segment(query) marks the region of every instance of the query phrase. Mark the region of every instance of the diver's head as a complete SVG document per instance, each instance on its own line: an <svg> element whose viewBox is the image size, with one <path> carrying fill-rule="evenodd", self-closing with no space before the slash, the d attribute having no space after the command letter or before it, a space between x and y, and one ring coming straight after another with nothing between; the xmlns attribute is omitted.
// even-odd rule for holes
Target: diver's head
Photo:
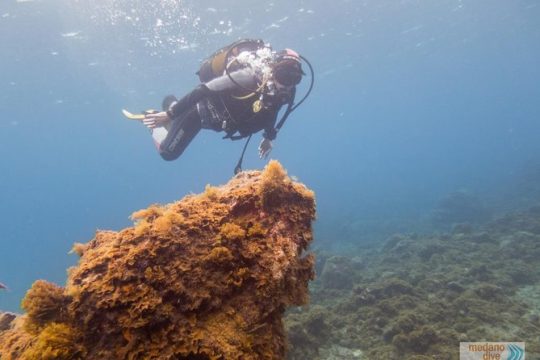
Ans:
<svg viewBox="0 0 540 360"><path fill-rule="evenodd" d="M276 54L276 57L272 72L275 82L286 87L290 87L295 86L300 83L303 75L306 75L302 70L302 61L300 55L292 49L284 49Z"/></svg>

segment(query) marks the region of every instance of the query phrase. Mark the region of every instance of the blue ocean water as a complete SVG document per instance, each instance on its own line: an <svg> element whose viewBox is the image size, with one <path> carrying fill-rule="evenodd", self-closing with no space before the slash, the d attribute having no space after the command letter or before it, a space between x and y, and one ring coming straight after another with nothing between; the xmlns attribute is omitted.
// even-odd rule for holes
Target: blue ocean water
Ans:
<svg viewBox="0 0 540 360"><path fill-rule="evenodd" d="M317 245L337 250L397 229L406 229L428 215L439 199L458 189L491 198L512 186L515 175L540 161L540 4L533 0L416 0L256 1L103 0L2 0L0 7L0 110L3 116L0 122L0 279L10 290L0 292L0 310L18 311L21 298L36 278L64 284L67 268L76 262L76 255L67 255L73 243L90 241L97 229L119 229L131 225L129 214L152 203L167 203L203 189L206 184L224 184L230 177L244 143L221 140L221 134L203 130L179 160L165 163L156 153L147 130L139 124L125 120L119 111L124 107L135 112L160 105L162 97L171 93L181 96L197 84L196 72L201 60L220 47L244 37L265 39L276 48L292 47L309 59L316 70L316 85L310 98L293 114L279 134L271 155L317 193L318 217L315 227ZM262 168L266 162L257 158L258 134L247 152L243 168Z"/></svg>

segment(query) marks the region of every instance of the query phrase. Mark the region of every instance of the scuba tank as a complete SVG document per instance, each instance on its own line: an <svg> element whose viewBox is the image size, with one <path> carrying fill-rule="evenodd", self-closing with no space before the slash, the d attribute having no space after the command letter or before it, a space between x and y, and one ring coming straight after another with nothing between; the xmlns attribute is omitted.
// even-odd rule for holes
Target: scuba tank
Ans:
<svg viewBox="0 0 540 360"><path fill-rule="evenodd" d="M237 41L218 50L209 57L203 61L199 70L196 74L198 75L201 82L205 83L215 78L225 74L227 70L227 67L230 61L244 51L256 51L265 47L266 47L264 41L259 39L243 39Z"/></svg>

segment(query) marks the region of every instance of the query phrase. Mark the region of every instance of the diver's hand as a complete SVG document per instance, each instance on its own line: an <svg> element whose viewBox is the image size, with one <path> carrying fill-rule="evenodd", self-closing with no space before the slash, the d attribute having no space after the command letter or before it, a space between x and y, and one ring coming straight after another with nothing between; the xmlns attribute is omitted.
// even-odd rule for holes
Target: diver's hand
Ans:
<svg viewBox="0 0 540 360"><path fill-rule="evenodd" d="M169 121L171 121L170 120L166 112L162 111L163 112L158 112L154 113L146 114L144 119L143 120L143 124L150 129L152 129L158 127L163 126L163 124Z"/></svg>
<svg viewBox="0 0 540 360"><path fill-rule="evenodd" d="M268 158L273 146L271 140L264 138L261 142L258 149L260 159L261 157L261 159L265 158L264 159Z"/></svg>

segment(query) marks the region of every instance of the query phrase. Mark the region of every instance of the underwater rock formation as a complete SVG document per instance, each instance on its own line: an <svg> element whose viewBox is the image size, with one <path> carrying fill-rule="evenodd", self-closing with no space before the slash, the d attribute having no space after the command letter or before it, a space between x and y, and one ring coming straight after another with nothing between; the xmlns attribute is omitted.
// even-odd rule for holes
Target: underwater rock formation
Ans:
<svg viewBox="0 0 540 360"><path fill-rule="evenodd" d="M11 328L12 324L17 317L17 315L13 313L7 312L0 312L0 331L2 331L7 330Z"/></svg>
<svg viewBox="0 0 540 360"><path fill-rule="evenodd" d="M85 245L76 244L73 250L81 256L78 266L69 270L66 288L40 280L36 281L21 304L26 314L0 330L0 359L198 359L284 359L287 343L282 319L286 306L306 304L308 297L307 283L313 278L314 257L303 253L312 240L311 224L315 214L314 194L304 186L290 179L279 163L273 161L262 171L242 172L223 187L207 187L203 194L187 196L178 202L164 206L155 205L134 213L135 226L118 231L98 231L94 239Z"/></svg>

